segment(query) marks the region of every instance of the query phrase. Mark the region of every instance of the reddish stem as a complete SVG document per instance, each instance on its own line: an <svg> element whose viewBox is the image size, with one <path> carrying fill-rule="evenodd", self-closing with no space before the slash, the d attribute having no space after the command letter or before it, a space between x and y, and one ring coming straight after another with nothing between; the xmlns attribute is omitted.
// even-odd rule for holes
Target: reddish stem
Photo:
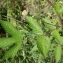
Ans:
<svg viewBox="0 0 63 63"><path fill-rule="evenodd" d="M60 15L58 13L58 17L63 28L63 23ZM50 0L46 0L50 5L50 7L51 5L53 9L54 7L54 6L51 2Z"/></svg>
<svg viewBox="0 0 63 63"><path fill-rule="evenodd" d="M63 24L61 16L58 14L58 17L61 23L61 24L63 28Z"/></svg>
<svg viewBox="0 0 63 63"><path fill-rule="evenodd" d="M54 7L54 5L50 2L52 1L46 0L50 5L50 7L51 5L53 9Z"/></svg>

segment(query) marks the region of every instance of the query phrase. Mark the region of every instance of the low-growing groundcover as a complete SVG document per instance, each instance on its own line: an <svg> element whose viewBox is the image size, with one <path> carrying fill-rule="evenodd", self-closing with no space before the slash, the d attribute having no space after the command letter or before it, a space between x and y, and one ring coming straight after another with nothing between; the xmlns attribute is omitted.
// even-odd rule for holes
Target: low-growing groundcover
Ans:
<svg viewBox="0 0 63 63"><path fill-rule="evenodd" d="M24 3L24 1L20 1L20 0L19 1L10 1L10 0L9 1L2 1L3 4L5 5L2 5L1 10L0 11L2 12L0 13L1 15L0 15L0 63L62 63L63 62L63 53L62 52L63 52L63 22L62 22L62 11L61 11L63 9L62 7L62 3L63 1L60 1L58 0L58 1L43 0L43 1L41 1L41 3L38 1L35 2L35 1L27 0L27 1L25 1L25 4L22 5L20 5L20 3ZM31 13L33 10L31 9L31 11L30 11L30 7L27 7L27 5L31 5L32 2L34 4L37 5L37 2L39 2L38 4L40 3L41 6L38 5L41 8L41 6L42 6L43 9L45 7L46 10L42 11L42 13L41 13L41 11L39 13L38 10L36 10L37 11L36 13L35 12L34 13ZM45 5L49 5L46 8ZM25 10L25 12L23 11L22 10ZM7 8L5 7L7 5ZM10 6L13 5L13 7ZM27 8L29 8L28 11ZM4 12L4 10L7 12ZM32 7L34 8L33 6L31 7L32 8ZM23 8L21 6L23 6ZM52 12L53 14L51 14ZM61 10L58 9L61 9ZM9 4L11 4L9 5ZM25 4L27 4L25 5ZM3 9L5 9L3 10ZM23 9L21 10L21 9ZM46 12L46 11L48 11ZM6 13L8 13L6 14ZM42 13L44 13L42 14ZM44 14L46 14L44 15ZM3 30L3 32L2 31ZM33 2L34 2L34 3ZM30 4L29 4L30 3ZM42 4L43 3L43 4ZM26 10L25 10L26 9ZM50 16L51 15L51 16ZM3 33L4 32L4 33Z"/></svg>

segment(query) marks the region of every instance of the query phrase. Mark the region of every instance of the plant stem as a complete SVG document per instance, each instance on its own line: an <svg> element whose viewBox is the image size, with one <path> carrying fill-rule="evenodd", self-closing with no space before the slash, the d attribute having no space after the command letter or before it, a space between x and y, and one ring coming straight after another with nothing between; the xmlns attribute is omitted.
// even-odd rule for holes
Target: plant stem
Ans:
<svg viewBox="0 0 63 63"><path fill-rule="evenodd" d="M61 14L57 14L60 22L63 28L63 24L62 19L60 15ZM50 6L52 6L53 9L54 7L54 6L51 2L50 0L46 0Z"/></svg>
<svg viewBox="0 0 63 63"><path fill-rule="evenodd" d="M53 9L54 7L54 6L51 2L50 0L46 0L50 6L52 6Z"/></svg>

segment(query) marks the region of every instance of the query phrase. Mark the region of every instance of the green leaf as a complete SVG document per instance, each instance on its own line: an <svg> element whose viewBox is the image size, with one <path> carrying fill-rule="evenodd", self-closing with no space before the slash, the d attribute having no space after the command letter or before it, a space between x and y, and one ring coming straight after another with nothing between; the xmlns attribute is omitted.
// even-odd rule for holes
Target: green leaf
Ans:
<svg viewBox="0 0 63 63"><path fill-rule="evenodd" d="M12 35L15 35L15 33L16 30L12 24L6 21L0 20L0 23L2 27L3 27L6 32ZM13 31L14 29L15 31Z"/></svg>
<svg viewBox="0 0 63 63"><path fill-rule="evenodd" d="M37 35L42 35L43 33L42 29L38 23L37 23L36 19L31 18L33 17L27 16L26 15L26 20L29 24L30 28L34 31L32 32L35 33Z"/></svg>
<svg viewBox="0 0 63 63"><path fill-rule="evenodd" d="M56 2L54 6L54 10L57 11L55 12L59 14L60 12L60 2Z"/></svg>
<svg viewBox="0 0 63 63"><path fill-rule="evenodd" d="M61 43L60 38L61 38L59 33L58 30L53 30L52 35L57 41L58 39L58 43L62 44Z"/></svg>
<svg viewBox="0 0 63 63"><path fill-rule="evenodd" d="M50 39L48 37L44 36L41 36L37 38L37 46L40 52L41 52L44 57L46 57L49 51L50 47Z"/></svg>
<svg viewBox="0 0 63 63"><path fill-rule="evenodd" d="M3 60L9 58L13 58L17 53L21 46L21 44L16 45L16 44L7 51L6 52L2 58Z"/></svg>
<svg viewBox="0 0 63 63"><path fill-rule="evenodd" d="M33 52L38 50L37 45L36 45L31 49L30 53L34 53Z"/></svg>
<svg viewBox="0 0 63 63"><path fill-rule="evenodd" d="M13 38L0 38L0 48L5 48L14 44L15 43L15 39Z"/></svg>
<svg viewBox="0 0 63 63"><path fill-rule="evenodd" d="M53 25L56 25L56 20L55 22L52 20L48 18L42 18L42 20L46 28L48 28L50 30L56 29L56 26Z"/></svg>
<svg viewBox="0 0 63 63"><path fill-rule="evenodd" d="M22 43L23 38L23 34L18 30L16 28L15 29L13 25L6 21L4 21L0 20L0 23L6 32L12 36L8 38L4 37L6 38L0 38L0 48L4 48L9 47L9 49L7 50L6 51L4 55L3 54L3 59L10 58L14 57L18 51ZM13 47L10 48L11 45Z"/></svg>
<svg viewBox="0 0 63 63"><path fill-rule="evenodd" d="M44 23L46 28L48 28L50 30L56 29L56 26L52 25L53 24Z"/></svg>
<svg viewBox="0 0 63 63"><path fill-rule="evenodd" d="M56 59L56 63L61 59L61 55L62 49L61 45L60 45L56 46L56 47L54 51L55 59Z"/></svg>
<svg viewBox="0 0 63 63"><path fill-rule="evenodd" d="M60 41L62 45L63 43L63 36L61 36Z"/></svg>

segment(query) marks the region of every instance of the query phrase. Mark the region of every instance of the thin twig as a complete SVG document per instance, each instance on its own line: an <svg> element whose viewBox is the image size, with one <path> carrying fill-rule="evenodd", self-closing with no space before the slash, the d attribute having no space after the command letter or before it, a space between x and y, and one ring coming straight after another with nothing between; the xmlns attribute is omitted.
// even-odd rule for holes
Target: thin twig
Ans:
<svg viewBox="0 0 63 63"><path fill-rule="evenodd" d="M58 14L57 14L59 19L62 26L63 28L63 24L61 16ZM51 2L50 0L45 0L49 3L47 4L51 4L49 5L53 7L51 8L54 8L54 6Z"/></svg>

